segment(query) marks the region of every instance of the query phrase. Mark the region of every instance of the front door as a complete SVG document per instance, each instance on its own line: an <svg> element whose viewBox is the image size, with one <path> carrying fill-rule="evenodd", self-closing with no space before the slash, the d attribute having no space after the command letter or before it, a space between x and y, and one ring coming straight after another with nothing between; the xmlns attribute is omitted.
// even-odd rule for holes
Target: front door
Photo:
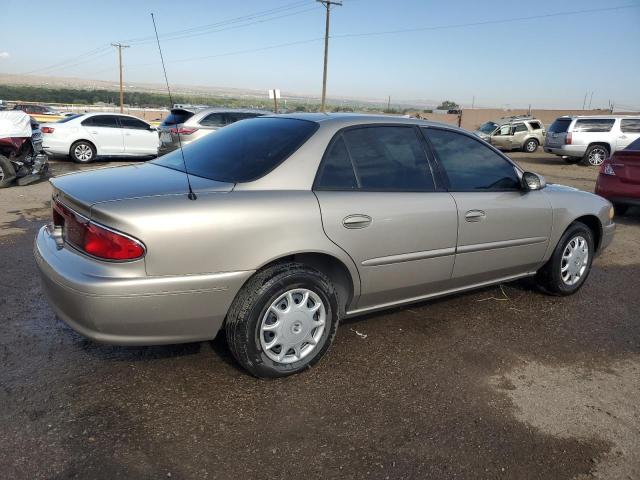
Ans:
<svg viewBox="0 0 640 480"><path fill-rule="evenodd" d="M512 127L509 125L502 125L491 137L489 142L497 148L506 150L511 149L512 140L513 136Z"/></svg>
<svg viewBox="0 0 640 480"><path fill-rule="evenodd" d="M552 223L552 209L544 191L529 191L523 189L515 167L500 154L471 136L455 131L428 127L425 132L447 177L449 190L456 202L458 211L458 231L457 250L452 280L456 286L470 285L535 271L538 267L547 249Z"/></svg>
<svg viewBox="0 0 640 480"><path fill-rule="evenodd" d="M150 125L143 121L136 118L124 116L119 117L124 139L125 154L130 155L153 155L157 154L159 143L159 137L157 131L151 129Z"/></svg>
<svg viewBox="0 0 640 480"><path fill-rule="evenodd" d="M356 308L361 309L388 304L429 294L446 288L450 280L453 267L457 232L457 211L452 196L435 183L425 152L425 144L414 126L367 126L347 129L335 136L326 153L319 171L314 190L319 202L324 230L328 237L351 256L358 268L361 282L361 294Z"/></svg>

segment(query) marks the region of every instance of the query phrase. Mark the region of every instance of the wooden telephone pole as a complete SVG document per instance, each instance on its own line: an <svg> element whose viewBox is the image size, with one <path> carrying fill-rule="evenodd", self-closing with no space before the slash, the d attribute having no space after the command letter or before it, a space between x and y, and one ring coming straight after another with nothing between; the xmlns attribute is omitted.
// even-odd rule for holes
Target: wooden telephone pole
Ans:
<svg viewBox="0 0 640 480"><path fill-rule="evenodd" d="M321 106L321 111L325 112L326 94L327 68L328 56L328 44L330 25L330 13L332 5L342 6L342 2L330 0L315 0L324 5L326 9L326 23L324 45L324 58L323 81L322 93Z"/></svg>
<svg viewBox="0 0 640 480"><path fill-rule="evenodd" d="M129 45L124 45L120 43L112 43L111 45L118 48L119 64L119 69L120 101L120 113L123 113L124 96L123 93L123 76L122 53L122 48L129 48Z"/></svg>

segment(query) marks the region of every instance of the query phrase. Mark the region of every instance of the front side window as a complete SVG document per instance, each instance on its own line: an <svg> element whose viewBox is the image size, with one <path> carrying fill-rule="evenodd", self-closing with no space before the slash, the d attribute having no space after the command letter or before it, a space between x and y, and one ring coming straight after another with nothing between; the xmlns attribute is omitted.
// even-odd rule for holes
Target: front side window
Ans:
<svg viewBox="0 0 640 480"><path fill-rule="evenodd" d="M621 119L621 131L624 133L640 133L640 119Z"/></svg>
<svg viewBox="0 0 640 480"><path fill-rule="evenodd" d="M454 131L431 128L423 128L424 133L430 141L449 180L449 190L454 191L520 190L520 182L513 165L485 144L466 135Z"/></svg>
<svg viewBox="0 0 640 480"><path fill-rule="evenodd" d="M610 132L615 122L615 119L578 119L573 128L573 132L582 132L597 133Z"/></svg>
<svg viewBox="0 0 640 480"><path fill-rule="evenodd" d="M507 136L511 135L511 126L509 125L504 125L500 127L500 128L495 134L495 136Z"/></svg>

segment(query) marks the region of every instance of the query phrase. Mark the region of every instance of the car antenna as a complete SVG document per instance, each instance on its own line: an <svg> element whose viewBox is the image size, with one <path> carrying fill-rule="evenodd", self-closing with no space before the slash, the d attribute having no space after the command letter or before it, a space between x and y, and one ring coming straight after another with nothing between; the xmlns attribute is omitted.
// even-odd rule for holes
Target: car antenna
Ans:
<svg viewBox="0 0 640 480"><path fill-rule="evenodd" d="M169 98L169 102L173 107L173 102L164 61L160 43L157 30L155 19L153 13L151 13L152 23L153 21L154 30L162 65L164 76ZM177 127L176 132L178 138L178 142L183 164L189 190L188 197L191 200L195 200L198 198L192 188L184 154L179 130Z"/></svg>

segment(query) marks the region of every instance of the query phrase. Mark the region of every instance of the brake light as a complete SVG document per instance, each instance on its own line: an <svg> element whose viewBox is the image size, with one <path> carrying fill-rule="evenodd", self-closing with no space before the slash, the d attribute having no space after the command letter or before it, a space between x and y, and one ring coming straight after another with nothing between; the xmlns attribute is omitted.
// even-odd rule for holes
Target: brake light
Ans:
<svg viewBox="0 0 640 480"><path fill-rule="evenodd" d="M600 173L604 175L612 176L616 175L612 165L608 160L605 160L602 165L600 169Z"/></svg>
<svg viewBox="0 0 640 480"><path fill-rule="evenodd" d="M76 248L90 255L107 260L133 260L143 257L145 253L145 249L142 243L135 239L97 224L71 210L54 199L52 215L54 227L62 227L64 240Z"/></svg>
<svg viewBox="0 0 640 480"><path fill-rule="evenodd" d="M54 128L50 127L41 127L41 132L47 134L52 134L54 132Z"/></svg>
<svg viewBox="0 0 640 480"><path fill-rule="evenodd" d="M565 144L569 145L572 144L572 133L570 132L566 133Z"/></svg>
<svg viewBox="0 0 640 480"><path fill-rule="evenodd" d="M181 127L177 128L175 127L170 129L171 134L190 135L192 134L198 130L197 128L189 128Z"/></svg>

